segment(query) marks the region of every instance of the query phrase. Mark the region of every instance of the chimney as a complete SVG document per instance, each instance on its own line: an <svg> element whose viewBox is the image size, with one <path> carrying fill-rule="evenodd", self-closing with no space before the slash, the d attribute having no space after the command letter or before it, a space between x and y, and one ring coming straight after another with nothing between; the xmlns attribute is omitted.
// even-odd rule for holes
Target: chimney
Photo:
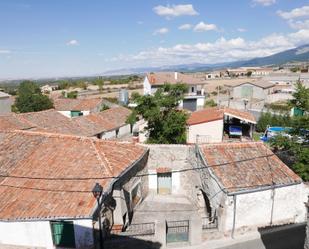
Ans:
<svg viewBox="0 0 309 249"><path fill-rule="evenodd" d="M179 73L175 72L174 73L175 80L178 80L178 74Z"/></svg>

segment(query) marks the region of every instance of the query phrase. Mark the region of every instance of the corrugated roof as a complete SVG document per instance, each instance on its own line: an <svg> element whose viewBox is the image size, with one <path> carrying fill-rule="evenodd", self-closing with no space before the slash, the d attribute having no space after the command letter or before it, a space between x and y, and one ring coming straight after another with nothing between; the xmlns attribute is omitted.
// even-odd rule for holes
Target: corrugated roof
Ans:
<svg viewBox="0 0 309 249"><path fill-rule="evenodd" d="M45 219L61 217L89 217L95 205L95 200L91 192L95 182L99 182L106 189L113 179L105 179L99 180L94 178L118 176L145 153L145 148L128 143L124 143L73 136L25 131L13 131L9 132L0 132L0 174L9 176L0 178L0 220ZM60 180L56 178L90 178L86 180ZM41 178L49 178L49 180Z"/></svg>
<svg viewBox="0 0 309 249"><path fill-rule="evenodd" d="M276 185L296 184L301 182L301 179L287 166L269 149L261 142L248 142L246 143L225 143L204 145L200 146L200 150L205 160L206 164L220 182L223 188L228 192L235 192L245 190L257 189L269 186Z"/></svg>
<svg viewBox="0 0 309 249"><path fill-rule="evenodd" d="M245 111L241 111L236 109L225 107L221 108L215 107L211 108L207 108L197 111L193 112L188 119L187 122L188 125L195 125L197 124L210 122L218 120L223 119L225 114L226 115L231 116L247 122L253 123L255 124L256 122L254 116L250 113Z"/></svg>
<svg viewBox="0 0 309 249"><path fill-rule="evenodd" d="M190 85L200 84L204 84L208 83L206 81L202 79L197 77L192 77L194 76L178 72L177 73L177 79L175 79L175 72L157 72L153 73L148 73L146 76L151 85L162 85L166 83L174 84L181 83L187 84Z"/></svg>

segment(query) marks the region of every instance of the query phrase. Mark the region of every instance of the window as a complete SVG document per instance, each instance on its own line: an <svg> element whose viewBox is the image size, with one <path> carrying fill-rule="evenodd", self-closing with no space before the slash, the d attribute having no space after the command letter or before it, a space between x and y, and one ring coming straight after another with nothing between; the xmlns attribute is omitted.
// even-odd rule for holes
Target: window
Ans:
<svg viewBox="0 0 309 249"><path fill-rule="evenodd" d="M49 224L51 224L51 228L53 243L55 246L64 247L75 248L75 242L74 227L73 222L69 221L53 221Z"/></svg>

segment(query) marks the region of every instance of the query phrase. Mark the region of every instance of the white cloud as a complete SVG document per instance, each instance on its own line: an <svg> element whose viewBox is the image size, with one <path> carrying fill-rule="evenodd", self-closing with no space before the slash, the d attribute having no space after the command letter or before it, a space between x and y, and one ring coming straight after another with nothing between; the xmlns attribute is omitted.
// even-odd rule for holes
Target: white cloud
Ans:
<svg viewBox="0 0 309 249"><path fill-rule="evenodd" d="M131 55L123 55L113 58L113 61L118 62L125 58L125 61L135 66L153 66L172 65L188 63L217 63L248 59L259 57L267 56L301 45L308 43L309 37L309 29L303 29L296 32L287 34L279 34L275 33L267 36L255 41L246 40L240 37L229 39L222 37L214 42L202 42L194 44L180 44L170 47L165 47L161 46L157 48L147 50Z"/></svg>
<svg viewBox="0 0 309 249"><path fill-rule="evenodd" d="M153 35L156 35L161 34L159 35L165 34L169 32L169 29L167 28L162 28L155 30L153 33Z"/></svg>
<svg viewBox="0 0 309 249"><path fill-rule="evenodd" d="M276 3L276 0L253 0L252 2L253 6L257 5L268 6L272 5Z"/></svg>
<svg viewBox="0 0 309 249"><path fill-rule="evenodd" d="M289 20L288 23L291 28L299 30L304 29L309 29L309 20L298 20L300 21Z"/></svg>
<svg viewBox="0 0 309 249"><path fill-rule="evenodd" d="M216 25L214 24L207 24L203 22L198 23L194 28L194 31L198 32L211 31L211 30L218 31L218 29Z"/></svg>
<svg viewBox="0 0 309 249"><path fill-rule="evenodd" d="M170 6L170 5L165 6L159 5L153 8L153 10L157 15L164 16L170 18L170 17L187 16L191 16L198 15L198 13L194 8L192 4L187 4L183 5L174 5Z"/></svg>
<svg viewBox="0 0 309 249"><path fill-rule="evenodd" d="M192 25L190 24L184 24L180 26L177 28L180 30L188 30L192 28Z"/></svg>
<svg viewBox="0 0 309 249"><path fill-rule="evenodd" d="M79 45L79 42L76 40L74 39L69 41L65 44L69 46L74 46Z"/></svg>
<svg viewBox="0 0 309 249"><path fill-rule="evenodd" d="M309 6L302 6L304 7L292 9L291 11L286 11L288 12L280 11L282 10L277 11L277 14L284 19L293 19L303 17L309 17Z"/></svg>
<svg viewBox="0 0 309 249"><path fill-rule="evenodd" d="M10 54L11 52L11 50L0 49L0 54Z"/></svg>
<svg viewBox="0 0 309 249"><path fill-rule="evenodd" d="M240 32L246 32L247 30L243 28L238 28L237 31Z"/></svg>

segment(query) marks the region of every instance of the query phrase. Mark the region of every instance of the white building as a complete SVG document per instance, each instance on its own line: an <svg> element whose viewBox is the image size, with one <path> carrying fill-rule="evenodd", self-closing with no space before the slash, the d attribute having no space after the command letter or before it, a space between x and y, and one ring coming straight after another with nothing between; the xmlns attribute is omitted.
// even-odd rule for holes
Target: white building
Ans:
<svg viewBox="0 0 309 249"><path fill-rule="evenodd" d="M154 94L157 89L167 83L172 84L182 83L188 85L188 91L185 95L184 99L179 105L180 108L187 109L193 111L200 109L204 107L205 99L205 95L204 86L206 83L206 81L200 78L194 77L192 75L188 75L183 73L175 72L159 72L155 73L148 73L145 78L143 83L144 91L144 95Z"/></svg>
<svg viewBox="0 0 309 249"><path fill-rule="evenodd" d="M101 200L104 210L102 214L102 233L105 239L109 231L113 230L115 225L123 227L127 225L136 205L144 198L147 192L143 186L147 184L146 176L132 177L138 174L145 174L145 168L147 156L147 149L128 143L112 142L89 138L38 132L22 131L12 131L10 132L0 132L0 171L6 176L0 178L0 245L24 246L28 248L44 248L48 249L61 248L75 248L82 249L93 248L98 242L99 237L98 210L96 200L91 192L96 182L103 186L104 194Z"/></svg>
<svg viewBox="0 0 309 249"><path fill-rule="evenodd" d="M250 100L255 99L266 99L268 95L273 93L275 84L268 81L261 80L257 80L259 81L256 81L244 83L239 84L232 87L232 95L234 99L246 99L250 101Z"/></svg>
<svg viewBox="0 0 309 249"><path fill-rule="evenodd" d="M4 114L11 113L11 107L13 103L13 101L12 96L8 94L1 91L0 92L0 114Z"/></svg>
<svg viewBox="0 0 309 249"><path fill-rule="evenodd" d="M200 143L211 143L220 142L234 136L243 139L252 139L252 135L256 122L254 116L247 112L225 107L226 108L206 108L202 110L194 112L191 114L187 121L187 144ZM240 132L236 134L235 131Z"/></svg>
<svg viewBox="0 0 309 249"><path fill-rule="evenodd" d="M201 188L208 200L209 205L207 208L209 215L218 219L218 229L233 236L236 233L263 227L295 223L300 223L306 221L306 211L304 203L307 198L304 185L299 177L289 168L261 142L249 142L245 143L225 143L199 146L199 156L201 161L198 167L206 167L200 170L201 174L202 187Z"/></svg>

